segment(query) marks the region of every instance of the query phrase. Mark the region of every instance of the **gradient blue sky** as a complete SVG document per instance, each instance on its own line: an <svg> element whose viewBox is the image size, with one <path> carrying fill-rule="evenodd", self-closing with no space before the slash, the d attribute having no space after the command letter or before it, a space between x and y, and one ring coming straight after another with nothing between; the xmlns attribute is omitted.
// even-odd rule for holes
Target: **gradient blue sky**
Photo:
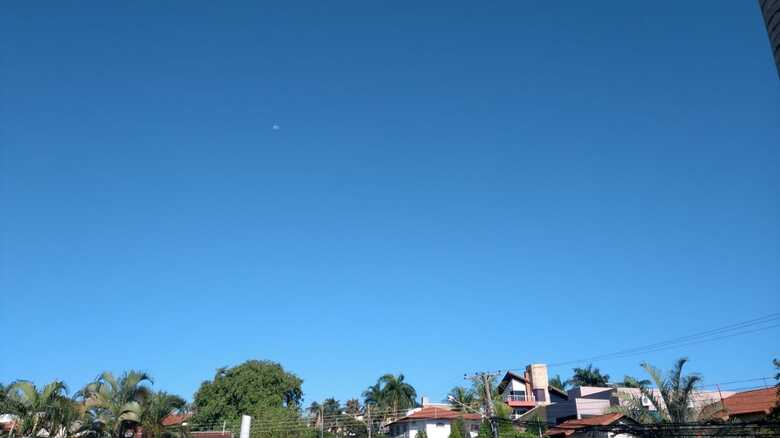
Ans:
<svg viewBox="0 0 780 438"><path fill-rule="evenodd" d="M404 372L420 393L438 400L468 372L567 360L648 343L779 311L780 85L756 1L644 2L120 2L56 2L5 3L0 19L0 121L2 201L0 381L65 379L75 389L103 370L144 369L157 378L154 386L188 396L219 367L258 357L276 360L303 378L306 402L333 395L342 400L358 394L384 372ZM684 354L709 383L771 375L770 359L780 356L779 329L682 349L595 363L611 375L638 374L641 359L665 367Z"/></svg>

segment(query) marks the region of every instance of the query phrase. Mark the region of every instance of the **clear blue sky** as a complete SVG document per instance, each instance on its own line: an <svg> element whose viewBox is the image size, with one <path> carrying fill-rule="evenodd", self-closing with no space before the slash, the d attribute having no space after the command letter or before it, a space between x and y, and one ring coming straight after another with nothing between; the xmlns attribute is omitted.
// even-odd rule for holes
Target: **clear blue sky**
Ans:
<svg viewBox="0 0 780 438"><path fill-rule="evenodd" d="M188 396L219 367L258 357L276 360L305 379L306 402L332 395L342 400L358 394L384 372L404 372L420 392L438 400L468 372L561 361L648 343L779 311L780 259L780 86L757 3L746 1L681 2L283 2L20 2L4 5L0 20L0 140L2 144L0 382L24 377L41 383L59 377L76 389L102 370L144 369L157 378L154 386ZM771 375L770 359L780 355L776 330L683 349L595 363L611 375L638 374L641 359L665 368L683 354L709 383Z"/></svg>

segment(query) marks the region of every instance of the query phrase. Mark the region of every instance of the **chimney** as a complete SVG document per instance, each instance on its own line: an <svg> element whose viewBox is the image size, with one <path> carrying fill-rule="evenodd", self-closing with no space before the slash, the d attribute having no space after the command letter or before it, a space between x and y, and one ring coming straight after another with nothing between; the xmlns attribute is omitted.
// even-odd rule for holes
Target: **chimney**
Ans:
<svg viewBox="0 0 780 438"><path fill-rule="evenodd" d="M550 399L548 386L549 388L547 365L545 364L531 364L526 367L526 375L530 382L531 389L537 403L541 402L545 404L549 403Z"/></svg>
<svg viewBox="0 0 780 438"><path fill-rule="evenodd" d="M429 405L430 403L430 401L428 397L424 395L421 398L421 407L423 407L423 408Z"/></svg>

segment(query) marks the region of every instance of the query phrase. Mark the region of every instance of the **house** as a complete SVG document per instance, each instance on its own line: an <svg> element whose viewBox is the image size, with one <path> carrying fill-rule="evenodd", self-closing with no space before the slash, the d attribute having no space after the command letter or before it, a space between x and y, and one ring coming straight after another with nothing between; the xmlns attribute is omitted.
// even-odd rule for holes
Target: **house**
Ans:
<svg viewBox="0 0 780 438"><path fill-rule="evenodd" d="M405 416L388 424L389 434L391 438L415 438L418 432L424 430L429 438L449 438L452 422L458 418L462 418L465 425L465 431L473 438L477 436L482 418L480 414L456 411L446 405L423 405L423 407L410 410Z"/></svg>
<svg viewBox="0 0 780 438"><path fill-rule="evenodd" d="M188 422L191 418L193 414L190 412L186 412L182 413L173 413L165 417L162 421L163 426L172 428L179 427L188 427ZM188 435L192 438L233 438L234 435L232 431L225 430L227 431L189 431Z"/></svg>
<svg viewBox="0 0 780 438"><path fill-rule="evenodd" d="M194 415L190 412L185 412L183 413L172 413L165 417L162 421L162 425L166 427L179 426L186 426L186 422Z"/></svg>
<svg viewBox="0 0 780 438"><path fill-rule="evenodd" d="M512 371L508 371L499 383L497 390L503 401L512 408L512 419L517 419L535 407L568 400L568 394L562 390L549 384L546 364L529 364L522 374Z"/></svg>
<svg viewBox="0 0 780 438"><path fill-rule="evenodd" d="M639 423L619 413L608 414L579 419L568 420L546 431L544 436L555 438L575 438L584 437L615 438L626 438L635 436L631 432L631 428Z"/></svg>
<svg viewBox="0 0 780 438"><path fill-rule="evenodd" d="M656 411L655 407L649 398L645 397L638 388L616 387L592 387L584 386L572 388L567 392L568 396L567 400L551 404L545 408L546 420L551 423L558 423L569 420L578 420L605 414L613 407L626 405L637 399L651 411ZM692 405L697 408L702 409L720 400L721 396L725 397L734 394L734 392L698 391L692 395ZM656 389L651 389L657 399L660 399L660 395Z"/></svg>
<svg viewBox="0 0 780 438"><path fill-rule="evenodd" d="M778 388L774 387L740 392L724 397L720 403L715 403L716 410L714 417L724 421L733 420L744 422L757 421L764 420L772 411L776 407L780 405L778 394Z"/></svg>
<svg viewBox="0 0 780 438"><path fill-rule="evenodd" d="M14 416L9 414L0 414L0 433L8 433L15 428L16 422Z"/></svg>

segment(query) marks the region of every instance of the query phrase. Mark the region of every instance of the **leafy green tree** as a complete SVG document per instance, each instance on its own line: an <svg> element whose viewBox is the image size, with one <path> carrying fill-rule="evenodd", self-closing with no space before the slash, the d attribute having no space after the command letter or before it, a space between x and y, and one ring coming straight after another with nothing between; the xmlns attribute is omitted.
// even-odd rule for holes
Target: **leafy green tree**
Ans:
<svg viewBox="0 0 780 438"><path fill-rule="evenodd" d="M559 376L561 375L555 375L555 376L549 379L549 384L561 390L566 390L569 385L569 381L564 380Z"/></svg>
<svg viewBox="0 0 780 438"><path fill-rule="evenodd" d="M413 408L416 404L416 391L413 386L407 383L403 374L394 375L390 374L386 374L379 379L382 385L382 399L387 408L391 408L394 414L403 409Z"/></svg>
<svg viewBox="0 0 780 438"><path fill-rule="evenodd" d="M569 383L574 386L587 386L604 387L608 386L609 378L609 374L602 374L598 368L594 368L592 364L588 364L588 366L584 368L574 368L572 378Z"/></svg>
<svg viewBox="0 0 780 438"><path fill-rule="evenodd" d="M302 380L294 374L285 371L280 364L269 361L251 360L235 367L218 369L213 380L203 382L194 397L194 406L195 414L192 420L192 424L212 424L223 420L237 421L243 413L250 415L262 410L273 411L269 408L287 409L297 413L303 394L301 388ZM288 414L278 411L283 416Z"/></svg>
<svg viewBox="0 0 780 438"><path fill-rule="evenodd" d="M428 438L428 436L426 431L424 428L418 431L417 432L415 438Z"/></svg>
<svg viewBox="0 0 780 438"><path fill-rule="evenodd" d="M134 430L140 424L143 410L142 406L151 395L153 391L145 384L153 382L148 374L132 370L124 373L118 379L110 372L104 372L93 382L87 385L80 393L84 400L84 405L91 420L92 431L100 435L107 434L114 437L123 437L126 430Z"/></svg>
<svg viewBox="0 0 780 438"><path fill-rule="evenodd" d="M461 417L455 418L457 419L452 420L450 430L449 438L464 438L467 431L466 426L464 421Z"/></svg>
<svg viewBox="0 0 780 438"><path fill-rule="evenodd" d="M180 413L186 406L186 401L180 397L163 391L154 393L145 400L142 406L141 420L140 422L143 429L143 438L156 438L177 437L181 435L180 431L177 431L163 425L163 420L168 416L175 413Z"/></svg>
<svg viewBox="0 0 780 438"><path fill-rule="evenodd" d="M469 408L476 409L478 406L478 401L473 389L460 386L456 386L449 391L448 398L449 403L452 407L452 410L459 411L465 411Z"/></svg>
<svg viewBox="0 0 780 438"><path fill-rule="evenodd" d="M492 429L490 424L487 420L483 420L480 424L480 425L478 433L477 438L492 438Z"/></svg>
<svg viewBox="0 0 780 438"><path fill-rule="evenodd" d="M366 423L348 415L341 415L339 422L339 435L354 438L358 438L367 437L367 427Z"/></svg>

